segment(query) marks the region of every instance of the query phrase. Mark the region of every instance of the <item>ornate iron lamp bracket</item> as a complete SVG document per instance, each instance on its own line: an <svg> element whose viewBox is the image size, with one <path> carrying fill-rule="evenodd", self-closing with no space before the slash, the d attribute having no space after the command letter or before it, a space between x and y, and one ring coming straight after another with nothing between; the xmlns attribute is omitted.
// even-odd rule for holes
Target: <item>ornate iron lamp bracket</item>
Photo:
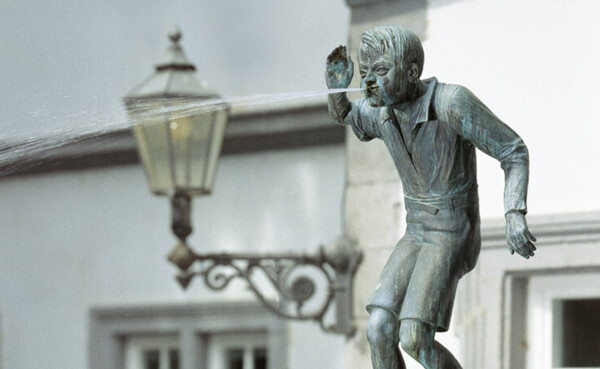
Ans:
<svg viewBox="0 0 600 369"><path fill-rule="evenodd" d="M172 198L173 212L173 229L180 241L168 255L168 259L180 269L177 279L183 288L187 287L194 277L202 277L207 287L213 290L223 290L235 279L242 279L265 307L277 314L288 319L318 321L323 330L350 336L354 334L355 328L352 322L352 296L354 275L362 259L362 253L354 242L343 236L326 246L321 246L316 252L301 254L286 253L276 254L221 253L199 254L193 251L184 240L191 231L189 223L190 197L184 194L177 194Z"/></svg>

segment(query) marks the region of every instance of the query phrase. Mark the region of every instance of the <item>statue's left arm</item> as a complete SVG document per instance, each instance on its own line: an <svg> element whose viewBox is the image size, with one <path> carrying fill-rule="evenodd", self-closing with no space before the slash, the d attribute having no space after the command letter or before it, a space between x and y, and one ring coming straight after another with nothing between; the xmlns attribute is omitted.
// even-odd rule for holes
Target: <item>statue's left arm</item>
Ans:
<svg viewBox="0 0 600 369"><path fill-rule="evenodd" d="M533 243L537 240L529 231L525 217L527 210L526 206L529 171L529 155L528 150L521 137L497 117L471 92L467 88L457 86L449 100L449 118L459 130L459 134L471 142L482 151L500 161L505 177L504 204L505 209L507 245L511 253L516 252L526 258L533 256L536 249Z"/></svg>

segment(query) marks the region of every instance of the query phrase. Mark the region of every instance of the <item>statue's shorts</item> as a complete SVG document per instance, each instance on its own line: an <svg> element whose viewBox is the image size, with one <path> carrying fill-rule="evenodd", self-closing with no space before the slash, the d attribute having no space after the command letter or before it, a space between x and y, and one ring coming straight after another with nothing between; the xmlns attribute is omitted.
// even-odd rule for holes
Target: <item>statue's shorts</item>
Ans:
<svg viewBox="0 0 600 369"><path fill-rule="evenodd" d="M406 232L393 251L379 278L372 296L367 306L369 312L378 307L392 312L399 320L414 319L422 321L436 327L437 331L448 331L458 282L461 277L474 268L481 248L479 211L478 206L477 191L476 187L465 196L427 202L405 198L407 213L407 227Z"/></svg>

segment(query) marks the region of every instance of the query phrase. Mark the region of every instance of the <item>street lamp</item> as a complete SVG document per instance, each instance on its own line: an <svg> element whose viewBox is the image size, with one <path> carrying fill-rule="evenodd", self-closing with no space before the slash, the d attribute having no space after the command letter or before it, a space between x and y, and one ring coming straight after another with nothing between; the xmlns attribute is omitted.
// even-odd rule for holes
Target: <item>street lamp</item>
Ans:
<svg viewBox="0 0 600 369"><path fill-rule="evenodd" d="M183 244L191 231L189 219L191 196L209 194L213 187L217 165L227 123L227 106L223 103L218 94L196 75L195 66L188 61L179 43L182 34L178 31L170 35L171 44L168 49L165 60L156 66L156 72L132 90L124 99L125 104L132 121L140 158L143 164L151 191L158 195L171 196L173 205L173 230Z"/></svg>
<svg viewBox="0 0 600 369"><path fill-rule="evenodd" d="M171 44L168 49L166 60L157 65L155 73L124 97L124 102L131 119L140 157L152 192L157 195L170 196L172 208L172 229L179 241L167 258L179 268L177 279L184 289L195 276L202 276L207 286L214 290L222 290L235 278L244 279L260 301L269 309L285 318L318 321L324 330L350 335L355 331L352 322L352 294L353 276L363 256L354 243L343 237L311 254L199 254L194 252L185 241L191 232L191 197L211 193L230 108L220 96L195 74L195 67L186 58L180 45L181 33L178 31L170 35ZM277 294L279 302L266 297L261 284L252 279L258 272L263 275ZM315 305L317 285L316 280L326 281L327 288ZM335 303L334 323L327 325L325 316ZM307 274L298 271L307 268L312 270ZM309 312L305 310L306 305L312 306Z"/></svg>

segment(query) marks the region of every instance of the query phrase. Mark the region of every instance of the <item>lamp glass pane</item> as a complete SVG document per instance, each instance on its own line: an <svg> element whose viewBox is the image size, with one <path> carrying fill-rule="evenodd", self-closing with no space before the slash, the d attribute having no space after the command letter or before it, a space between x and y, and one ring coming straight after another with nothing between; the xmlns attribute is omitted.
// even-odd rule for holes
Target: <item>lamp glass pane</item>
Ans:
<svg viewBox="0 0 600 369"><path fill-rule="evenodd" d="M178 190L184 190L191 186L190 175L190 164L193 160L191 151L194 144L193 139L193 131L195 128L191 117L184 112L185 103L182 101L171 101L169 105L169 116L167 124L167 132L169 140L169 154L171 158L171 174L174 188Z"/></svg>
<svg viewBox="0 0 600 369"><path fill-rule="evenodd" d="M194 145L192 149L192 154L195 160L190 165L190 177L193 184L193 194L197 195L209 193L211 188L207 188L206 177L206 169L210 166L209 162L210 158L208 154L210 145L211 132L213 128L212 122L214 118L214 111L203 110L193 117L194 127Z"/></svg>
<svg viewBox="0 0 600 369"><path fill-rule="evenodd" d="M133 121L133 129L138 145L138 151L145 170L151 191L160 195L169 195L173 185L171 174L169 146L167 134L167 129L164 112L164 105L160 102L155 102L145 101L130 106L130 115Z"/></svg>
<svg viewBox="0 0 600 369"><path fill-rule="evenodd" d="M169 98L167 99L145 100L128 105L134 124L133 128L138 144L138 150L145 169L150 187L155 194L168 195L181 191L191 195L203 195L211 192L226 126L227 112L222 105L203 105L195 98Z"/></svg>
<svg viewBox="0 0 600 369"><path fill-rule="evenodd" d="M177 101L169 108L173 113L169 121L170 152L172 157L173 175L176 190L185 192L191 195L199 195L211 192L206 187L206 168L212 165L207 163L210 159L210 150L214 116L214 110L203 107L194 107L194 102ZM186 117L181 114L191 114Z"/></svg>
<svg viewBox="0 0 600 369"><path fill-rule="evenodd" d="M220 109L215 112L212 133L209 155L210 159L206 171L206 176L205 180L207 188L212 189L215 179L218 162L226 130L227 116L228 112L224 109Z"/></svg>

